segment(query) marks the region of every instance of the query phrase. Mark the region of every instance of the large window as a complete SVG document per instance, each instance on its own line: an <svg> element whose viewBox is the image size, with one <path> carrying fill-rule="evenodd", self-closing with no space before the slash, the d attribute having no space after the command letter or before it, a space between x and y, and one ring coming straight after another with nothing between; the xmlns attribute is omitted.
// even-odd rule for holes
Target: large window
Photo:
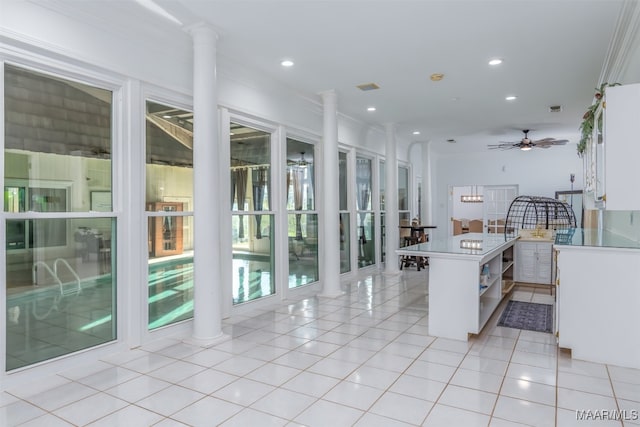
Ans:
<svg viewBox="0 0 640 427"><path fill-rule="evenodd" d="M372 160L367 158L357 157L356 162L356 184L357 224L358 254L358 263L359 267L365 267L375 263L375 224L371 198L372 194L372 185L373 181L372 174Z"/></svg>
<svg viewBox="0 0 640 427"><path fill-rule="evenodd" d="M193 217L192 213L193 197L193 114L182 109L147 101L146 106L146 193L148 264L147 294L148 298L148 328L153 329L193 317Z"/></svg>
<svg viewBox="0 0 640 427"><path fill-rule="evenodd" d="M410 215L409 204L409 168L402 166L398 166L398 207L400 219L409 219Z"/></svg>
<svg viewBox="0 0 640 427"><path fill-rule="evenodd" d="M339 162L339 213L340 217L339 221L340 233L340 273L345 273L351 271L351 266L350 261L351 255L350 246L350 216L348 202L348 193L349 183L347 177L348 176L347 153L339 152L338 160Z"/></svg>
<svg viewBox="0 0 640 427"><path fill-rule="evenodd" d="M112 206L111 154L112 148L112 91L11 66L5 64L4 83L4 204L3 215L6 221L6 293L7 315L6 370L12 370L114 340L116 336L115 300L116 290L115 273L116 222Z"/></svg>
<svg viewBox="0 0 640 427"><path fill-rule="evenodd" d="M232 242L233 253L232 272L233 281L232 292L234 304L251 301L275 293L275 287L273 247L274 223L270 193L271 173L271 134L263 131L232 122L230 126L231 180Z"/></svg>
<svg viewBox="0 0 640 427"><path fill-rule="evenodd" d="M299 287L318 280L318 215L315 209L314 185L315 167L313 145L289 138L287 138L287 174L286 185L288 220L289 275L289 288Z"/></svg>

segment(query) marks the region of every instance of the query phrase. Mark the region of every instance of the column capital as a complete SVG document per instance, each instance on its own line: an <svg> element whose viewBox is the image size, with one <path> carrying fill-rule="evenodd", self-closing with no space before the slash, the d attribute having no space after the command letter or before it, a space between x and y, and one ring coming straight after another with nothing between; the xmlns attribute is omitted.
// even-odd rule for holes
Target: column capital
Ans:
<svg viewBox="0 0 640 427"><path fill-rule="evenodd" d="M213 25L203 21L200 21L193 24L188 25L183 28L185 32L192 36L194 39L198 38L209 39L216 42L220 39L220 33Z"/></svg>
<svg viewBox="0 0 640 427"><path fill-rule="evenodd" d="M326 103L329 100L333 100L337 99L337 94L335 90L333 89L328 89L330 90L325 90L318 93L322 98Z"/></svg>
<svg viewBox="0 0 640 427"><path fill-rule="evenodd" d="M386 122L388 123L384 123L384 128L386 132L388 137L395 137L395 133L397 128L397 124L394 122Z"/></svg>

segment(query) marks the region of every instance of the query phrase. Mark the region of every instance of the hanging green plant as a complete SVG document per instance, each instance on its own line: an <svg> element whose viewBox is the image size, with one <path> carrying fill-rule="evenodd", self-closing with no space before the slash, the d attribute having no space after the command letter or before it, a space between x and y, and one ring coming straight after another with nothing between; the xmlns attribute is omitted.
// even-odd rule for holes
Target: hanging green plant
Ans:
<svg viewBox="0 0 640 427"><path fill-rule="evenodd" d="M593 134L594 126L598 125L598 131L601 132L603 124L601 114L598 118L597 125L595 122L595 114L602 101L606 87L617 86L621 84L617 83L609 84L604 82L599 88L595 88L596 92L594 96L595 101L587 110L583 116L583 120L580 126L581 138L577 146L577 152L579 157L583 156L589 140Z"/></svg>

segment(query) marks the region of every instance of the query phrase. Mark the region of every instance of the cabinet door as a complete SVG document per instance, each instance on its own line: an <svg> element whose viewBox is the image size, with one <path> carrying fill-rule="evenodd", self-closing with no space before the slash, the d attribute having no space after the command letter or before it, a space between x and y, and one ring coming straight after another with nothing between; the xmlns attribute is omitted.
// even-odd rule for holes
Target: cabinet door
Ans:
<svg viewBox="0 0 640 427"><path fill-rule="evenodd" d="M552 276L552 243L541 243L536 245L536 257L537 265L535 283L546 284L551 284Z"/></svg>
<svg viewBox="0 0 640 427"><path fill-rule="evenodd" d="M604 110L605 162L606 209L617 210L640 210L640 194L637 189L637 180L633 171L637 171L637 162L640 155L640 134L637 128L637 124L640 117L640 84L627 85L610 87L606 88L606 106Z"/></svg>
<svg viewBox="0 0 640 427"><path fill-rule="evenodd" d="M515 280L521 282L526 282L530 283L536 279L536 244L527 242L517 242L516 245L515 274Z"/></svg>

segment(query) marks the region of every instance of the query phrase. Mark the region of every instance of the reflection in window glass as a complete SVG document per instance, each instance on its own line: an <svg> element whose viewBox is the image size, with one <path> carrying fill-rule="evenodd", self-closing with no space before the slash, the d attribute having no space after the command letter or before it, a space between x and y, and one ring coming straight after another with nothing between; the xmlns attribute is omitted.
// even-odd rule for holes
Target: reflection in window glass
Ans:
<svg viewBox="0 0 640 427"><path fill-rule="evenodd" d="M269 212L271 208L270 194L271 170L271 134L235 123L231 123L230 128L231 198L230 202L232 213L232 247L233 251L232 282L233 304L250 301L255 299L274 294L275 288L273 245L273 215Z"/></svg>
<svg viewBox="0 0 640 427"><path fill-rule="evenodd" d="M405 211L409 209L409 203L408 199L409 185L408 181L409 177L409 172L408 168L400 166L398 169L398 207L399 211Z"/></svg>
<svg viewBox="0 0 640 427"><path fill-rule="evenodd" d="M114 270L115 220L108 218L65 219L30 220L30 226L33 230L34 239L25 250L17 252L7 252L6 260L7 280L7 320L6 369L10 370L29 365L114 340L116 336L115 305L116 287ZM69 230L67 245L52 248L45 246L51 237L46 235L51 228ZM19 228L23 220L7 220L7 230Z"/></svg>
<svg viewBox="0 0 640 427"><path fill-rule="evenodd" d="M345 273L351 270L350 261L350 247L351 247L349 238L350 234L350 213L340 213L340 273Z"/></svg>
<svg viewBox="0 0 640 427"><path fill-rule="evenodd" d="M188 213L192 212L193 196L193 113L181 109L149 101L146 101L146 173L145 208L148 213L148 278L147 282L148 296L148 328L153 329L193 317L193 218Z"/></svg>
<svg viewBox="0 0 640 427"><path fill-rule="evenodd" d="M365 267L375 263L375 243L374 238L375 234L374 227L374 214L372 211L372 203L371 199L372 191L372 161L369 159L357 157L356 162L356 183L357 225L358 253L358 263L359 267Z"/></svg>
<svg viewBox="0 0 640 427"><path fill-rule="evenodd" d="M288 218L289 274L289 287L294 288L318 281L318 215L310 212L315 209L314 192L314 185L315 167L313 145L292 139L287 137L287 169L286 186Z"/></svg>
<svg viewBox="0 0 640 427"><path fill-rule="evenodd" d="M384 161L380 161L379 166L380 171L379 182L379 186L380 210L383 211L385 210L385 192L386 182L385 167L385 163Z"/></svg>
<svg viewBox="0 0 640 427"><path fill-rule="evenodd" d="M6 369L12 370L112 341L116 338L115 299L115 241L116 220L105 213L99 218L96 211L112 213L112 166L111 158L112 136L112 92L4 64L4 212L11 212L14 217L5 221L5 255L7 320L6 325ZM74 212L91 213L82 218L74 218Z"/></svg>
<svg viewBox="0 0 640 427"><path fill-rule="evenodd" d="M381 229L380 234L381 234L380 238L381 242L381 262L385 261L386 250L385 245L385 214L383 211L380 215L380 225Z"/></svg>
<svg viewBox="0 0 640 427"><path fill-rule="evenodd" d="M375 234L374 221L374 217L373 213L360 213L357 215L358 221L358 263L359 267L365 267L375 263L375 244L374 240Z"/></svg>
<svg viewBox="0 0 640 427"><path fill-rule="evenodd" d="M289 230L288 236L289 254L289 287L292 288L305 285L314 282L318 281L318 247L317 226L318 216L315 214L288 214Z"/></svg>
<svg viewBox="0 0 640 427"><path fill-rule="evenodd" d="M371 196L372 194L372 160L358 157L356 164L356 198L357 209L360 211L372 211L372 206Z"/></svg>
<svg viewBox="0 0 640 427"><path fill-rule="evenodd" d="M340 221L340 272L345 273L351 271L350 258L351 260L350 249L350 230L351 228L348 201L348 187L347 170L348 166L347 161L347 153L339 152L339 199Z"/></svg>
<svg viewBox="0 0 640 427"><path fill-rule="evenodd" d="M256 215L233 215L233 220L234 227L232 231L234 238L232 270L233 283L232 290L233 303L236 304L250 301L271 295L275 293L273 245L272 235L273 225L273 215L261 215L262 235L260 239L255 239L255 229L249 224L256 224ZM243 222L250 235L241 242L238 238L239 229L234 226Z"/></svg>
<svg viewBox="0 0 640 427"><path fill-rule="evenodd" d="M343 152L339 152L339 211L345 211L349 209L348 204L348 191L347 166L347 154Z"/></svg>
<svg viewBox="0 0 640 427"><path fill-rule="evenodd" d="M153 240L149 242L148 287L148 305L149 319L148 328L153 329L193 317L193 247L187 246L186 242L193 242L191 233L193 220L193 216L155 216L149 218L148 228L151 232Z"/></svg>
<svg viewBox="0 0 640 427"><path fill-rule="evenodd" d="M5 64L5 176L5 211L18 212L29 210L40 212L78 212L98 211L91 204L91 193L95 191L106 193L110 212L111 196L111 147L112 93L106 90L47 76Z"/></svg>
<svg viewBox="0 0 640 427"><path fill-rule="evenodd" d="M385 261L386 250L385 245L385 231L386 233L385 224L385 199L386 177L385 162L381 160L379 163L380 176L379 177L379 183L380 191L379 189L380 207L380 242L381 258L381 262Z"/></svg>

